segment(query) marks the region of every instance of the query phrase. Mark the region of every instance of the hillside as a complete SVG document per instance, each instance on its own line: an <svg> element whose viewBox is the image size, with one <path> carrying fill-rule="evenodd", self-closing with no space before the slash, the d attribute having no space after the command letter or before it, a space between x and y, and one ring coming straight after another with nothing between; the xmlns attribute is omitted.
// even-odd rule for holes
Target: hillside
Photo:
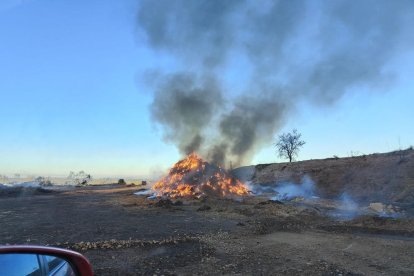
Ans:
<svg viewBox="0 0 414 276"><path fill-rule="evenodd" d="M235 174L245 181L250 181L254 184L275 185L286 182L300 183L301 179L306 175L310 177L315 183L321 196L328 197L336 197L345 192L351 195L360 201L378 201L389 202L410 203L414 202L414 150L408 149L406 150L398 151L387 153L366 155L354 157L340 158L332 158L317 160L311 160L289 163L260 164L255 166L251 166L241 167L234 170Z"/></svg>

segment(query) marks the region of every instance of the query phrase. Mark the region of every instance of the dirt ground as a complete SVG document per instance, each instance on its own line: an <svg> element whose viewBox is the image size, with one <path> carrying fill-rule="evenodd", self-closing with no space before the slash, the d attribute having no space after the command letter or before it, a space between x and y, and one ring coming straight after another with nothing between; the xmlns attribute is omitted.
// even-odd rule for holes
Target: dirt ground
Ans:
<svg viewBox="0 0 414 276"><path fill-rule="evenodd" d="M261 197L248 197L241 201L218 199L171 201L152 200L132 194L138 188L111 185L72 189L68 191L50 192L39 191L0 195L0 244L29 244L52 245L76 250L89 258L97 275L214 275L223 274L258 275L414 275L414 220L409 218L392 219L373 216L360 217L349 221L337 221L323 215L319 209L309 206L273 202Z"/></svg>

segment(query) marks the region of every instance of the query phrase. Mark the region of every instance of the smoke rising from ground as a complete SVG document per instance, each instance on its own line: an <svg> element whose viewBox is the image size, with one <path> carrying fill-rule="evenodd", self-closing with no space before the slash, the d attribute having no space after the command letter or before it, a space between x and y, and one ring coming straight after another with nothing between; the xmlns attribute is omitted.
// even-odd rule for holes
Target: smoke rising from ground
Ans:
<svg viewBox="0 0 414 276"><path fill-rule="evenodd" d="M317 188L313 180L308 176L304 176L301 181L301 183L293 183L289 182L277 183L268 183L265 185L250 185L249 187L253 193L253 194L257 195L268 194L271 200L290 200L297 197L302 197L307 199L317 196Z"/></svg>
<svg viewBox="0 0 414 276"><path fill-rule="evenodd" d="M350 220L355 218L363 214L364 214L363 206L357 203L353 197L349 194L345 192L339 196L336 200L337 200L338 204L337 208L328 212L328 215L335 218L340 219Z"/></svg>
<svg viewBox="0 0 414 276"><path fill-rule="evenodd" d="M138 26L138 36L148 44L155 52L170 55L178 64L172 72L162 74L154 88L154 99L151 107L152 117L163 129L165 139L175 144L184 155L195 150L208 160L227 165L230 160L237 166L250 160L256 150L266 144L270 144L273 136L293 112L297 103L303 101L319 105L333 104L350 90L367 87L381 90L392 82L392 72L387 72L387 65L398 54L414 48L414 34L409 27L414 25L414 1L365 0L354 3L347 1L298 1L200 0L196 1L176 0L142 0L140 5L137 18ZM248 72L246 76L236 76L237 80L228 80L228 72ZM229 82L241 82L240 88L232 88Z"/></svg>

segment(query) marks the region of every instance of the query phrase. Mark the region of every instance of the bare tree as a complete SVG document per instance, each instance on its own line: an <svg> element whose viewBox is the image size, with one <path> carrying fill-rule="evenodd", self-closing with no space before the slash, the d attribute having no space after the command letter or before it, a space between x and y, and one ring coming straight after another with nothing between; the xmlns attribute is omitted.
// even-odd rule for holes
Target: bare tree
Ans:
<svg viewBox="0 0 414 276"><path fill-rule="evenodd" d="M280 134L275 144L274 145L276 148L278 152L279 157L286 158L288 158L290 163L297 156L300 149L305 143L304 141L300 139L302 135L298 133L296 129L295 129L291 132Z"/></svg>

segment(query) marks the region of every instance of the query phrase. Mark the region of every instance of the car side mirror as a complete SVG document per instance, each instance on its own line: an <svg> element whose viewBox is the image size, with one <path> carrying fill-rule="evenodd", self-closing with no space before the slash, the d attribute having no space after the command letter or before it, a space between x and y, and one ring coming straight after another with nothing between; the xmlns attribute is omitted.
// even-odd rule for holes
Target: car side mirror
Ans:
<svg viewBox="0 0 414 276"><path fill-rule="evenodd" d="M25 246L0 246L0 275L19 276L47 276L51 275L68 276L93 276L92 268L89 261L81 254L73 251L59 248L40 246Z"/></svg>

